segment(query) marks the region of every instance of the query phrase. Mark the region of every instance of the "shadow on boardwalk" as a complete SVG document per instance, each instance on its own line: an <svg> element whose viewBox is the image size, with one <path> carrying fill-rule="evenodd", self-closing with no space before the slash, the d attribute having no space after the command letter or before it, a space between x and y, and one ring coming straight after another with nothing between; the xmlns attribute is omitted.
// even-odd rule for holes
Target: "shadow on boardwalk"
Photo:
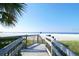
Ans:
<svg viewBox="0 0 79 59"><path fill-rule="evenodd" d="M22 56L48 56L48 53L47 52L44 44L40 44L36 43L37 44L32 44L34 45L30 46L26 49L22 49L21 52Z"/></svg>

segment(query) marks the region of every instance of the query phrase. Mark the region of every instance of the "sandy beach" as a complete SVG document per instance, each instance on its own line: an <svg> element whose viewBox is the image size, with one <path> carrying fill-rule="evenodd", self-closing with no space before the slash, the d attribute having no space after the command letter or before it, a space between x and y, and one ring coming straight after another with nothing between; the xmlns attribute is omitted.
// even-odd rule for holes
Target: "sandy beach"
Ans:
<svg viewBox="0 0 79 59"><path fill-rule="evenodd" d="M56 38L56 40L79 40L79 34L50 34Z"/></svg>

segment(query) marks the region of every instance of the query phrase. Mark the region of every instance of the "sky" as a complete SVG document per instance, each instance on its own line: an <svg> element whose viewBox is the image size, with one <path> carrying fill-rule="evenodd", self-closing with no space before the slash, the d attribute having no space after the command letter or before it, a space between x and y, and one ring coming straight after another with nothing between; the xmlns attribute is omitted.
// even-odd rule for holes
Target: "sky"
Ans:
<svg viewBox="0 0 79 59"><path fill-rule="evenodd" d="M60 3L61 4L57 3L58 4L54 3L46 3L48 4L44 3L28 3L26 7L25 6L25 10L23 14L21 15L23 16L18 17L18 24L17 22L16 26L12 27L8 27L2 26L0 23L0 31L3 32L79 32L79 4L75 3L77 4L70 3L72 4L62 3L64 4Z"/></svg>

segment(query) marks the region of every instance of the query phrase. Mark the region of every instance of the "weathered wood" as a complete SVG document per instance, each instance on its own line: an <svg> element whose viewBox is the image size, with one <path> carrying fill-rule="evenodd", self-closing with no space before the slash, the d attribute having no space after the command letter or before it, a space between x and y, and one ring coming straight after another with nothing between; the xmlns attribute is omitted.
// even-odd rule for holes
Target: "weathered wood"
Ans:
<svg viewBox="0 0 79 59"><path fill-rule="evenodd" d="M17 47L16 48L16 49L12 51L9 55L11 56L15 56L16 54L16 52L17 54L19 50L20 51L23 46L23 44L21 44Z"/></svg>
<svg viewBox="0 0 79 59"><path fill-rule="evenodd" d="M21 36L20 38L14 41L8 45L1 49L0 50L0 56L8 55L14 51L15 49L16 51L19 50L21 49L23 45L21 46L18 45L22 44L23 38ZM17 47L17 50L16 49ZM16 52L15 51L15 53L16 53Z"/></svg>
<svg viewBox="0 0 79 59"><path fill-rule="evenodd" d="M37 35L37 43L39 43L39 35Z"/></svg>
<svg viewBox="0 0 79 59"><path fill-rule="evenodd" d="M46 47L46 49L49 55L52 56L52 44L51 40L46 37L48 36L45 36L45 39L41 38L47 43L45 43Z"/></svg>
<svg viewBox="0 0 79 59"><path fill-rule="evenodd" d="M52 53L52 55L62 56L60 52L59 54L59 52L55 47L54 45L52 49L53 50Z"/></svg>
<svg viewBox="0 0 79 59"><path fill-rule="evenodd" d="M26 38L26 47L24 48L27 48L27 35Z"/></svg>
<svg viewBox="0 0 79 59"><path fill-rule="evenodd" d="M45 36L45 39L42 38L42 36L36 35L33 36L37 36L37 43L39 43L39 38L44 40L46 42L45 46L46 44L47 53L48 51L49 55L54 55L52 54L59 56L60 56L64 53L65 54L68 56L76 56L76 54L72 52L72 51L67 48L62 44L59 42L53 37L53 38L50 36ZM34 35L26 35L28 36L24 35L22 36L20 36L19 39L18 39L14 41L8 45L1 49L0 50L0 56L8 55L12 55L13 56L17 54L19 52L17 51L21 51L20 50L24 45L22 41L24 40L23 36L24 38L25 36L27 41L27 37L32 36ZM61 53L62 51L63 53ZM27 43L27 42L26 41L26 43ZM27 47L27 46L26 45L26 47Z"/></svg>
<svg viewBox="0 0 79 59"><path fill-rule="evenodd" d="M56 41L52 42L60 49L68 56L76 56L76 54L72 52L72 51L67 48L62 44Z"/></svg>
<svg viewBox="0 0 79 59"><path fill-rule="evenodd" d="M46 43L49 43L47 44L51 47L51 51L50 52L49 47L47 47L47 51L49 54L50 56L50 54L53 55L54 54L58 56L64 55L71 56L76 56L76 54L72 52L72 51L67 48L62 44L56 40L56 38L49 36L45 36L45 39L44 39ZM41 37L42 37L42 36L41 35ZM61 54L61 52L62 52L62 53Z"/></svg>
<svg viewBox="0 0 79 59"><path fill-rule="evenodd" d="M37 44L34 44L30 46L26 49L22 49L21 52L22 56L48 56L48 53L47 52L44 44L40 44L36 43Z"/></svg>

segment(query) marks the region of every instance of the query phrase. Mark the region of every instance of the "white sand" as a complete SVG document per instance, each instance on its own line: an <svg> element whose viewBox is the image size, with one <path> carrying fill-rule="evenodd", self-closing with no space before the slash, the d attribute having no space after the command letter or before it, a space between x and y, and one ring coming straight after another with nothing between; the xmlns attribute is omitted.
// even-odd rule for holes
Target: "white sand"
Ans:
<svg viewBox="0 0 79 59"><path fill-rule="evenodd" d="M79 34L52 34L52 37L53 35L56 39L57 40L79 40Z"/></svg>

